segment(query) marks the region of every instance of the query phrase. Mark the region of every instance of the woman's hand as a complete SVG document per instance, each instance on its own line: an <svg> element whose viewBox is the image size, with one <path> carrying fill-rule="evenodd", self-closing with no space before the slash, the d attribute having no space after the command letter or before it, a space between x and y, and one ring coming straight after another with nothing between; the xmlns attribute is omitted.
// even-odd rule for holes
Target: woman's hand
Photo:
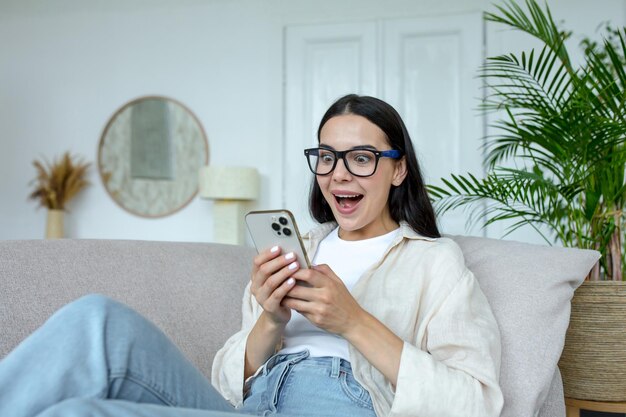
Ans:
<svg viewBox="0 0 626 417"><path fill-rule="evenodd" d="M282 305L294 309L303 315L313 324L327 331L340 335L364 355L366 359L384 375L395 388L397 381L401 355L404 342L381 322L362 308L350 293L343 283L327 265L320 265L307 269L302 269L293 274L293 278L308 283L311 287L300 285L294 286L283 300Z"/></svg>
<svg viewBox="0 0 626 417"><path fill-rule="evenodd" d="M277 246L259 253L254 259L250 288L251 292L263 309L262 313L247 337L244 371L244 381L256 371L275 351L277 346L280 342L285 327L291 317L291 310L282 304L286 295L295 286L295 281L291 276L300 268L293 253L283 254Z"/></svg>
<svg viewBox="0 0 626 417"><path fill-rule="evenodd" d="M299 269L299 265L295 260L294 253L282 254L279 246L275 246L258 254L254 259L251 281L251 292L262 307L266 315L274 324L284 326L291 319L291 313L290 308L281 304L286 294L294 287L295 281L291 276Z"/></svg>
<svg viewBox="0 0 626 417"><path fill-rule="evenodd" d="M302 269L293 274L294 278L311 286L297 285L292 288L284 299L282 305L297 311L307 318L311 323L324 330L345 337L348 331L363 319L365 312L347 289L342 281L331 269L328 265L318 265L308 269Z"/></svg>

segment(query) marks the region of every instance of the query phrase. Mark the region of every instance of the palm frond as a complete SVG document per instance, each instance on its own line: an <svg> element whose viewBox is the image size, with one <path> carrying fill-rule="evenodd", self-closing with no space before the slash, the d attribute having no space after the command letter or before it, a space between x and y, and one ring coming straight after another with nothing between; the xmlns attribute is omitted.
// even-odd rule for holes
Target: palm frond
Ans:
<svg viewBox="0 0 626 417"><path fill-rule="evenodd" d="M594 105L594 110L608 118L612 118L621 121L622 123L626 122L626 115L624 109L626 98L626 72L624 68L626 52L626 30L617 34L620 44L620 49L607 40L604 40L602 53L592 50L587 55L586 81L590 86L590 94L596 99L592 102Z"/></svg>
<svg viewBox="0 0 626 417"><path fill-rule="evenodd" d="M568 35L558 29L552 17L549 7L546 4L546 12L543 11L536 1L530 0L526 0L526 6L528 10L528 14L517 4L513 1L506 1L504 6L495 6L501 14L485 13L485 20L500 23L528 34L540 40L552 49L567 68L571 70L571 62L566 48L564 42Z"/></svg>
<svg viewBox="0 0 626 417"><path fill-rule="evenodd" d="M479 179L469 173L467 176L453 175L448 179L442 178L443 186L428 185L428 191L435 199L435 207L437 214L441 215L448 211L480 202L486 200L497 204L480 214L486 217L488 223L498 220L491 220L496 212L512 214L528 217L540 218L542 223L551 224L552 220L546 214L546 205L554 204L559 189L547 179L537 180L537 174L521 170L503 169L490 174L484 179Z"/></svg>

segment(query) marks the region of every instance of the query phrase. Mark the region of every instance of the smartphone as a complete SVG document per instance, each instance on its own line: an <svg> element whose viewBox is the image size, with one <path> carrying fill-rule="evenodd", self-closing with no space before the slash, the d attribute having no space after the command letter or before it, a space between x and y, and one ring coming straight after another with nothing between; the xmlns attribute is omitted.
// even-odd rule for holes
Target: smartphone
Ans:
<svg viewBox="0 0 626 417"><path fill-rule="evenodd" d="M294 217L291 212L285 209L279 210L255 211L248 212L245 217L246 224L255 246L258 252L274 246L280 246L283 254L293 252L301 268L310 268L310 262L307 255L297 226Z"/></svg>

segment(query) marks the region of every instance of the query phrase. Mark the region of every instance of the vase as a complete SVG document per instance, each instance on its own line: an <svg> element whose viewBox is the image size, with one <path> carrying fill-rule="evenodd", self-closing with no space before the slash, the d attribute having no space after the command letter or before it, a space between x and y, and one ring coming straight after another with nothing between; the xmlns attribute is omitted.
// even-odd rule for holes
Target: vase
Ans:
<svg viewBox="0 0 626 417"><path fill-rule="evenodd" d="M46 239L64 238L64 211L56 209L49 209L48 211L46 227Z"/></svg>
<svg viewBox="0 0 626 417"><path fill-rule="evenodd" d="M623 349L626 344L625 320L626 316L626 282L600 281L585 281L575 292L572 302L571 317L564 348L559 364L562 376L565 396L570 398L595 401L626 402L626 356Z"/></svg>

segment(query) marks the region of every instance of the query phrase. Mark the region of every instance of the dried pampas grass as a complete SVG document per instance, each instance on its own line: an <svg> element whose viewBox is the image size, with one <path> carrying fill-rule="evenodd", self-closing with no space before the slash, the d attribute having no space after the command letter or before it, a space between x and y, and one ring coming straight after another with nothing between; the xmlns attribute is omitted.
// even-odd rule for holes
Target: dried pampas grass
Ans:
<svg viewBox="0 0 626 417"><path fill-rule="evenodd" d="M85 176L91 164L83 162L82 160L71 156L67 151L60 160L56 160L51 164L46 161L43 163L37 160L32 162L37 171L37 177L30 183L35 185L34 191L30 194L29 198L38 201L41 207L50 209L65 210L67 203L89 184Z"/></svg>

